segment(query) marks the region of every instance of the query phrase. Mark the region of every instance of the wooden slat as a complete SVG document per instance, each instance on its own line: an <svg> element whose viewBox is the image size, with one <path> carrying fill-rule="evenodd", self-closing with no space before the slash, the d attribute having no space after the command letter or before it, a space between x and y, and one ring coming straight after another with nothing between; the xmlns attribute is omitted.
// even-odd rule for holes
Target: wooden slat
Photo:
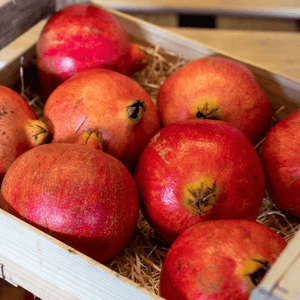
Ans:
<svg viewBox="0 0 300 300"><path fill-rule="evenodd" d="M14 217L0 209L0 263L4 266L0 273L0 277L4 275L4 279L13 284L21 286L27 290L32 292L37 296L44 300L50 299L61 300L143 300L163 299L149 292L131 281L121 276L117 273L84 255L65 244L47 235L17 218Z"/></svg>
<svg viewBox="0 0 300 300"><path fill-rule="evenodd" d="M96 2L100 5L106 5L107 7L123 11L142 12L166 12L189 13L195 14L196 13L224 15L249 16L264 17L273 17L299 19L300 17L300 6L298 0L267 0L263 1L259 0L238 0L240 1L232 0L223 1L221 0L183 0L185 1L177 0L178 1L170 0L155 0L151 1L141 0L110 0L112 1L97 0Z"/></svg>
<svg viewBox="0 0 300 300"><path fill-rule="evenodd" d="M55 1L49 0L13 0L9 1L2 1L0 8L0 49L7 45L13 41L30 28L42 19L54 13L55 9Z"/></svg>
<svg viewBox="0 0 300 300"><path fill-rule="evenodd" d="M215 48L220 49L240 58L241 60L245 60L252 64L260 65L262 68L276 71L284 76L300 80L300 62L299 58L300 40L300 34L295 32L271 32L257 31L235 30L207 29L197 29L172 27L168 29L175 33L181 34L185 36L193 39Z"/></svg>

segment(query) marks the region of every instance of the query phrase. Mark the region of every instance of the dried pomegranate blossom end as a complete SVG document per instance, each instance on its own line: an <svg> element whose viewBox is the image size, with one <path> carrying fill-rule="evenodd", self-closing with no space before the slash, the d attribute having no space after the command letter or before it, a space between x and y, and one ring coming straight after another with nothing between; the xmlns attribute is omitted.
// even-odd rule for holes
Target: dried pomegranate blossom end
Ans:
<svg viewBox="0 0 300 300"><path fill-rule="evenodd" d="M246 279L248 284L249 290L251 290L257 286L271 267L272 263L267 260L259 255L255 255L249 259L242 270L242 278Z"/></svg>
<svg viewBox="0 0 300 300"><path fill-rule="evenodd" d="M185 203L189 209L193 212L193 214L200 216L205 213L209 212L215 205L216 204L217 196L218 196L220 191L216 184L216 183L211 184L208 180L204 180L199 185L195 187L194 185L187 187L187 191L185 201Z"/></svg>
<svg viewBox="0 0 300 300"><path fill-rule="evenodd" d="M101 151L103 151L103 141L102 132L99 132L87 131L82 134L78 136L78 138L72 143L76 144L85 145L89 147L97 149Z"/></svg>
<svg viewBox="0 0 300 300"><path fill-rule="evenodd" d="M209 99L209 101L206 101L206 99L201 99L201 102L199 99L196 105L193 109L195 118L200 119L207 119L222 120L222 110L220 105L219 104L217 99Z"/></svg>
<svg viewBox="0 0 300 300"><path fill-rule="evenodd" d="M138 122L143 116L146 110L146 104L144 100L140 99L136 100L135 98L130 104L126 106L126 111L128 119L133 121Z"/></svg>
<svg viewBox="0 0 300 300"><path fill-rule="evenodd" d="M26 130L30 136L32 145L35 146L36 146L47 143L51 140L52 136L46 125L41 121L39 120L31 120L27 121L25 126Z"/></svg>

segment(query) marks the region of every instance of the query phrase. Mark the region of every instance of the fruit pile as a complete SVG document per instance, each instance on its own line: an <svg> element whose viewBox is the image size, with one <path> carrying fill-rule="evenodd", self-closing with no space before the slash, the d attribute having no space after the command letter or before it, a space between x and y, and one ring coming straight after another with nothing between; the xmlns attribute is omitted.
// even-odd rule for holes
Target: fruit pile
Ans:
<svg viewBox="0 0 300 300"><path fill-rule="evenodd" d="M250 71L240 63L219 57L207 57L188 62L156 47L144 47L131 43L117 21L104 10L88 5L73 5L59 12L48 21L41 35L37 49L37 72L45 99L31 91L26 93L22 87L21 96L5 87L1 89L2 121L1 149L2 153L2 178L0 207L135 281L167 299L214 299L247 299L251 292L285 247L297 228L300 215L298 188L297 150L294 142L299 131L300 117L298 110L279 122L275 118L271 102ZM18 134L5 137L12 127ZM65 32L60 28L66 24L71 24ZM22 98L37 98L29 103Z"/></svg>

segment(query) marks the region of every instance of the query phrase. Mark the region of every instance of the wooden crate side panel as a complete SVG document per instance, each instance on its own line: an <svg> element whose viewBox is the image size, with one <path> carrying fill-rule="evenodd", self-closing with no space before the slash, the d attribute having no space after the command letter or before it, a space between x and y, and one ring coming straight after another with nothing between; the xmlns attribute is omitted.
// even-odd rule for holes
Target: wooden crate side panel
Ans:
<svg viewBox="0 0 300 300"><path fill-rule="evenodd" d="M54 13L55 9L55 1L51 0L12 0L4 3L0 8L0 49L1 49L13 41L30 28L41 20L50 15Z"/></svg>
<svg viewBox="0 0 300 300"><path fill-rule="evenodd" d="M136 300L144 300L163 299L144 289L101 264L91 259L65 244L64 244L0 209L0 265L0 276L12 284L21 286L34 294L44 300Z"/></svg>

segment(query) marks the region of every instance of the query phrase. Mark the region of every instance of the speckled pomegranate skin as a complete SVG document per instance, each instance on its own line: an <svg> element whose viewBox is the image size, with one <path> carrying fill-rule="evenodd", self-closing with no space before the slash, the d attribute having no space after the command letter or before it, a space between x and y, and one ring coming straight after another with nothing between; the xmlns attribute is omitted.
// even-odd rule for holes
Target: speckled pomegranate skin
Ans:
<svg viewBox="0 0 300 300"><path fill-rule="evenodd" d="M12 164L3 181L1 189L2 196L0 202L1 208L11 213L100 262L106 261L122 250L136 227L139 209L139 201L137 188L133 179L127 168L119 161L113 157L96 149L81 145L53 143L33 148L22 155Z"/></svg>
<svg viewBox="0 0 300 300"><path fill-rule="evenodd" d="M279 208L300 218L300 156L299 151L300 129L300 109L296 109L296 110L284 118L271 129L267 135L262 147L261 157L266 176L266 187L270 197Z"/></svg>
<svg viewBox="0 0 300 300"><path fill-rule="evenodd" d="M185 229L196 223L211 219L256 219L265 193L265 179L263 169L258 156L249 140L237 129L228 123L214 120L199 120L195 119L177 122L164 127L152 138L141 154L135 170L135 178L142 200L145 213L154 229L165 240L171 244ZM215 202L212 208L205 212L198 212L196 206L191 204L193 199L190 195L196 188L201 189L201 185L207 182L215 185Z"/></svg>
<svg viewBox="0 0 300 300"><path fill-rule="evenodd" d="M228 122L242 131L245 136L249 138L254 145L262 139L271 125L272 111L272 105L267 94L258 82L250 70L240 63L236 61L229 59L217 57L204 57L192 61L183 66L171 75L167 79L161 86L157 95L157 109L163 125L164 126L180 120L196 118L196 115L199 110L210 119L218 119Z"/></svg>
<svg viewBox="0 0 300 300"><path fill-rule="evenodd" d="M129 76L144 68L147 64L143 61L145 58L145 53L137 47L139 46L130 41L125 30L117 19L110 13L102 8L87 4L75 4L66 7L54 14L48 21L42 31L37 44L37 63L39 78L42 85L46 93L50 94L53 89L76 73L86 69L97 67L112 69Z"/></svg>
<svg viewBox="0 0 300 300"><path fill-rule="evenodd" d="M254 257L260 257L266 259L269 263L274 263L287 244L285 240L279 235L266 226L254 221L237 220L212 220L194 225L181 234L171 247L166 256L163 263L160 280L160 295L167 300L244 300L249 299L250 293L254 286L249 283L249 277L243 273L247 261Z"/></svg>

